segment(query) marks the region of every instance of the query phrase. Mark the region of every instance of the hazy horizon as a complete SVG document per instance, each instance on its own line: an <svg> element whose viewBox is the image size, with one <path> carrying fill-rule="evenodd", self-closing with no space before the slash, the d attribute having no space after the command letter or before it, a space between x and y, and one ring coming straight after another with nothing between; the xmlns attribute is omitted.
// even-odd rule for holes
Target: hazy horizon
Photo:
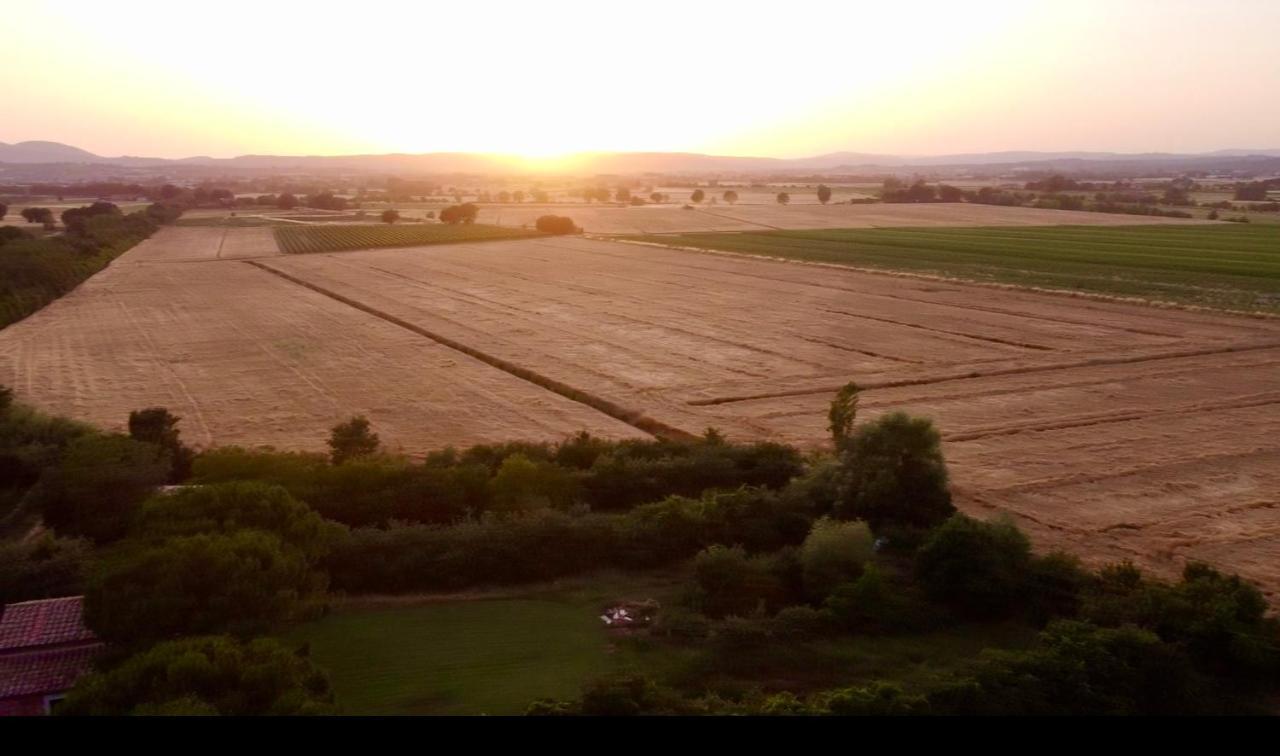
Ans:
<svg viewBox="0 0 1280 756"><path fill-rule="evenodd" d="M187 34L158 3L125 0L105 6L15 8L0 63L10 73L0 84L7 110L3 141L54 140L109 157L129 155L161 158L455 152L542 156L589 152L684 152L792 159L842 151L909 156L1015 151L1176 152L1280 148L1280 99L1280 68L1270 40L1280 25L1280 4L1249 0L1213 4L1135 0L1120 4L1084 0L1067 6L1003 2L887 8L865 3L792 3L785 10L712 3L688 7L660 0L636 9L567 2L473 10L389 4L355 14L304 6L223 4Z"/></svg>

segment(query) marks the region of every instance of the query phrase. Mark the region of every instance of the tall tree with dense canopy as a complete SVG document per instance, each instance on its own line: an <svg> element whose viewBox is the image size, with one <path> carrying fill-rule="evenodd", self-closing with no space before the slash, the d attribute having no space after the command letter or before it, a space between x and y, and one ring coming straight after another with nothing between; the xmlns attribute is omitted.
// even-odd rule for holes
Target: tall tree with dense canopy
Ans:
<svg viewBox="0 0 1280 756"><path fill-rule="evenodd" d="M821 204L825 205L830 201L832 194L832 190L824 184L818 186L817 191L817 196Z"/></svg>
<svg viewBox="0 0 1280 756"><path fill-rule="evenodd" d="M900 531L903 535L920 532L938 524L954 514L948 483L948 476L941 450L941 436L929 420L895 412L859 427L844 446L840 459L841 479L837 513L841 518L866 520L878 533L885 529Z"/></svg>
<svg viewBox="0 0 1280 756"><path fill-rule="evenodd" d="M691 195L691 201L695 203L695 204L700 203L705 199L705 192L701 189L696 189Z"/></svg>
<svg viewBox="0 0 1280 756"><path fill-rule="evenodd" d="M381 221L389 225L393 224L399 220L401 216L397 210L389 209L382 212L381 217Z"/></svg>
<svg viewBox="0 0 1280 756"><path fill-rule="evenodd" d="M723 198L727 203L731 205L735 204L739 197L738 193L734 190L726 190L723 194Z"/></svg>
<svg viewBox="0 0 1280 756"><path fill-rule="evenodd" d="M786 192L781 192L777 194L776 199L777 203L781 205L785 205L789 204L790 200L790 195Z"/></svg>

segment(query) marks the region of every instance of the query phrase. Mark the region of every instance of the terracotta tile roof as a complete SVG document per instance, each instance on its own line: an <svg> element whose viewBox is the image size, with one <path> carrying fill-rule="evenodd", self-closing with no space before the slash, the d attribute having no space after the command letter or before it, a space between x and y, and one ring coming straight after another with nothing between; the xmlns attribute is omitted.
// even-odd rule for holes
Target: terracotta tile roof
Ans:
<svg viewBox="0 0 1280 756"><path fill-rule="evenodd" d="M82 617L82 597L76 596L16 603L5 606L0 617L0 655L22 649L62 644L91 642L96 638L84 624Z"/></svg>
<svg viewBox="0 0 1280 756"><path fill-rule="evenodd" d="M58 693L70 689L78 678L90 669L94 656L102 649L102 644L94 643L75 647L53 649L20 653L0 657L0 699L28 695Z"/></svg>

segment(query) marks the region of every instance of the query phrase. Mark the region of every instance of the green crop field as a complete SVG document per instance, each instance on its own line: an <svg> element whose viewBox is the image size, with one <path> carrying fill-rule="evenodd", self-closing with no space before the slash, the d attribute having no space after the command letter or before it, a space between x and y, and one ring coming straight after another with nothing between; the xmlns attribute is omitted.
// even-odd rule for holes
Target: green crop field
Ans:
<svg viewBox="0 0 1280 756"><path fill-rule="evenodd" d="M899 228L771 231L740 233L699 233L626 237L636 240L843 265L933 274L964 279L1170 301L1229 310L1280 312L1280 229L1272 225L1198 225L1101 227L1081 226L977 228Z"/></svg>
<svg viewBox="0 0 1280 756"><path fill-rule="evenodd" d="M278 246L283 252L296 254L392 247L402 247L491 240L526 238L545 235L537 231L478 224L426 224L384 225L293 225L276 227L274 232Z"/></svg>

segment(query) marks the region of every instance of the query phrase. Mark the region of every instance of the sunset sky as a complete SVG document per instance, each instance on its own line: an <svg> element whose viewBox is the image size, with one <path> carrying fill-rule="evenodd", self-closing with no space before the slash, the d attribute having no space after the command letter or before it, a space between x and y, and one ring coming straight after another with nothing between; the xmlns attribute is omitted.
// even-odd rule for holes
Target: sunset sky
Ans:
<svg viewBox="0 0 1280 756"><path fill-rule="evenodd" d="M224 2L194 7L170 2L48 3L0 0L5 26L0 63L0 142L52 139L102 154L158 156L464 151L549 155L588 150L643 150L796 157L840 150L902 154L1011 150L1205 151L1223 148L1280 148L1280 2L1273 0L1127 0L1048 2L718 2L356 3Z"/></svg>

